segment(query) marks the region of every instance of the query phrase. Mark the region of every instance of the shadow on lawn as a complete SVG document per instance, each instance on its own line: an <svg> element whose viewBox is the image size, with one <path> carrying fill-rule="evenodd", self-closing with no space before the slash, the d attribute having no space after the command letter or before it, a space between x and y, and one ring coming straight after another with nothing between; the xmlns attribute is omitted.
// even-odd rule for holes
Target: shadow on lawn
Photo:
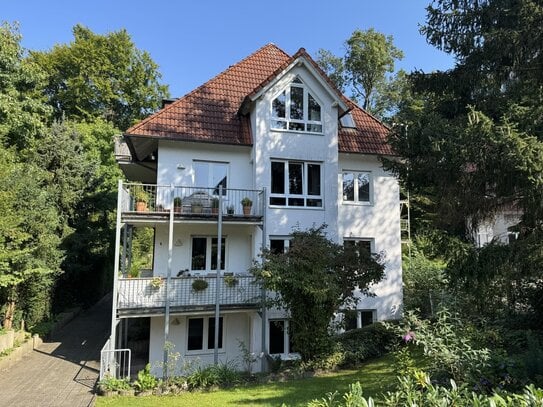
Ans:
<svg viewBox="0 0 543 407"><path fill-rule="evenodd" d="M337 391L341 394L348 390L348 386L357 381L361 383L365 396L379 397L383 393L394 389L396 382L396 376L393 365L393 359L390 355L367 363L357 370L346 370L311 378L295 380L288 382L280 382L257 386L253 389L255 393L261 390L261 397L236 399L236 405L280 405L284 403L289 406L305 405L311 400L324 398L327 393Z"/></svg>

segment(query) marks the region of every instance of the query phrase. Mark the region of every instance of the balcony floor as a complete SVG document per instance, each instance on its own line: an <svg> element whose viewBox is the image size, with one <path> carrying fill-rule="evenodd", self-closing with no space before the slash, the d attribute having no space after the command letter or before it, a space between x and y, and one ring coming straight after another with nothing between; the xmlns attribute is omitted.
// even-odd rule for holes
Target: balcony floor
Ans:
<svg viewBox="0 0 543 407"><path fill-rule="evenodd" d="M150 317L157 316L165 316L165 307L149 307L147 308L127 308L119 309L117 314L119 318ZM170 315L177 315L190 314L215 311L215 305L205 305L203 306L170 306ZM246 311L253 311L261 308L261 303L246 303L244 304L235 304L221 305L220 308L221 313L231 311L235 311L239 312Z"/></svg>
<svg viewBox="0 0 543 407"><path fill-rule="evenodd" d="M157 212L145 212L127 211L122 213L121 220L126 223L132 224L163 223L169 223L169 212L165 211ZM174 223L211 223L216 224L218 220L218 214L202 214L180 213L174 213ZM263 216L227 215L223 215L223 224L259 225L263 223Z"/></svg>

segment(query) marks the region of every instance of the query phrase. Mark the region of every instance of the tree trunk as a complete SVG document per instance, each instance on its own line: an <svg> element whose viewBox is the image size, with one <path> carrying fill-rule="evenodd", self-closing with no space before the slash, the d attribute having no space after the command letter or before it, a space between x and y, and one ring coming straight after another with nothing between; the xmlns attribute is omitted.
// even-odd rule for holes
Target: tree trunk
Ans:
<svg viewBox="0 0 543 407"><path fill-rule="evenodd" d="M8 330L12 329L14 313L16 304L14 300L10 299L7 303L3 325L4 329Z"/></svg>

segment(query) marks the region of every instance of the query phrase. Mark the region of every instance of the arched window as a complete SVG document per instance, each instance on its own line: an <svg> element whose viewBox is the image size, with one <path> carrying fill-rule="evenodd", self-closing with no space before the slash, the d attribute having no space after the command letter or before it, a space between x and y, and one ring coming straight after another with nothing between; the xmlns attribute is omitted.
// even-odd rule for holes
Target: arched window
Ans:
<svg viewBox="0 0 543 407"><path fill-rule="evenodd" d="M321 106L308 90L301 80L297 77L288 88L281 92L272 102L272 116L271 129L277 129L321 133L323 129L322 123L321 110Z"/></svg>

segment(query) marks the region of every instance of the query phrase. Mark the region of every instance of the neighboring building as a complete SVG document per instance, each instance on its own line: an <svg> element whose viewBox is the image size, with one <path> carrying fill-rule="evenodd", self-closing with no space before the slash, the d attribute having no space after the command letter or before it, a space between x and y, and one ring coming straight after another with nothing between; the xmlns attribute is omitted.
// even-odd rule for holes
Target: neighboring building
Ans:
<svg viewBox="0 0 543 407"><path fill-rule="evenodd" d="M288 313L283 310L261 309L261 288L254 284L248 271L264 245L278 251L288 247L290 232L296 227L301 229L327 224L327 236L340 243L351 241L363 248L386 255L386 278L372 289L376 296L361 298L356 311L350 313L349 327L361 326L374 321L396 319L402 315L401 249L399 185L396 178L381 167L379 156L394 156L390 146L386 144L387 127L340 94L303 48L291 57L273 44L268 44L180 99L167 101L162 109L128 130L124 136L127 147L120 153L119 162L128 179L147 183L142 187L135 183L120 183L112 335L116 349L128 347L126 331L130 334L129 320L148 318L148 357L156 374L160 374L165 336L185 360L197 358L203 363L214 363L216 288L219 284L220 310L218 358L222 361L236 361L241 356L239 342L258 355L278 354L289 358ZM126 278L130 260L131 229L152 226L155 234L153 268L146 278ZM243 198L252 201L252 207L244 215ZM135 202L140 195L148 206ZM258 361L253 368L261 369ZM164 298L168 287L169 299Z"/></svg>
<svg viewBox="0 0 543 407"><path fill-rule="evenodd" d="M506 244L516 240L519 234L517 227L522 217L522 211L518 209L515 205L503 205L493 216L481 222L473 233L475 241L477 247L482 247L491 242Z"/></svg>

